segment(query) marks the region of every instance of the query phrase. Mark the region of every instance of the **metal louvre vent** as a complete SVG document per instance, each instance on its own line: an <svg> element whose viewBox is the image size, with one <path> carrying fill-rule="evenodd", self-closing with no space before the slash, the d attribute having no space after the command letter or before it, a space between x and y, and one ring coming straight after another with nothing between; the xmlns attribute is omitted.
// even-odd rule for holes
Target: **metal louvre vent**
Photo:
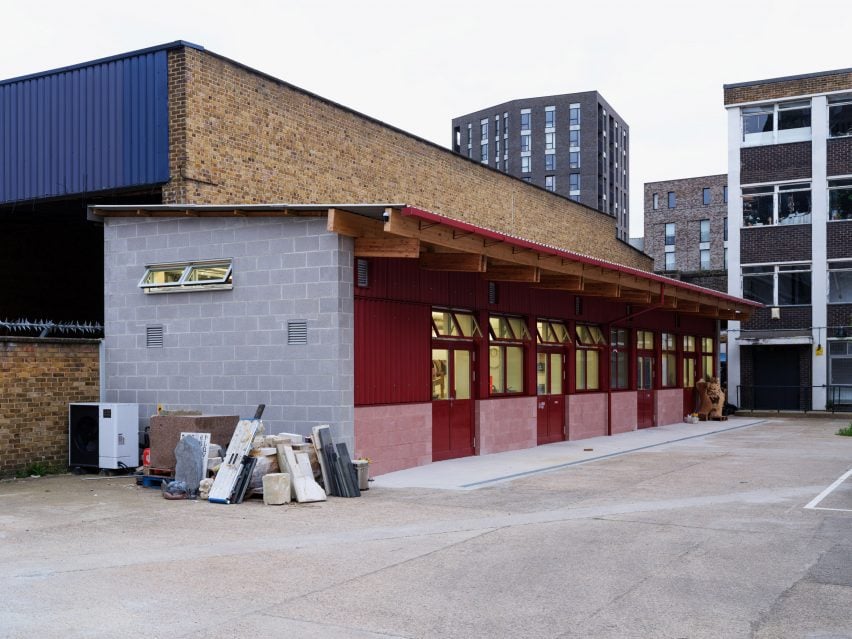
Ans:
<svg viewBox="0 0 852 639"><path fill-rule="evenodd" d="M307 344L307 321L292 321L287 323L287 343L292 345L295 344Z"/></svg>
<svg viewBox="0 0 852 639"><path fill-rule="evenodd" d="M488 304L498 304L498 288L497 283L492 281L488 283Z"/></svg>
<svg viewBox="0 0 852 639"><path fill-rule="evenodd" d="M369 285L369 262L365 259L360 259L356 259L356 278L357 286L361 288L367 288Z"/></svg>
<svg viewBox="0 0 852 639"><path fill-rule="evenodd" d="M162 348L164 344L164 329L162 325L150 326L146 327L146 347L151 348Z"/></svg>
<svg viewBox="0 0 852 639"><path fill-rule="evenodd" d="M575 315L582 315L583 311L583 307L582 298L579 296L575 296L575 301L574 299L575 305Z"/></svg>

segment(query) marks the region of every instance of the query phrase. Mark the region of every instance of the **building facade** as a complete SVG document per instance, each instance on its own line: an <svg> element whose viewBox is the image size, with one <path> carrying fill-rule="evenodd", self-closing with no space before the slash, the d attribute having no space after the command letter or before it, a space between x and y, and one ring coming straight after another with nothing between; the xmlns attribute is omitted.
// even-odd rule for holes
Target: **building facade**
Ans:
<svg viewBox="0 0 852 639"><path fill-rule="evenodd" d="M615 218L618 238L627 242L629 230L629 152L630 144L629 127L597 91L514 100L452 119L452 148L455 152L488 166L596 209Z"/></svg>
<svg viewBox="0 0 852 639"><path fill-rule="evenodd" d="M651 273L651 259L616 237L614 218L517 179L192 44L179 42L0 84L28 109L1 112L0 124L11 129L52 114L78 114L43 128L38 144L3 132L3 154L24 169L21 179L2 183L0 198L10 210L41 214L34 226L87 200L87 229L102 241L103 267L91 279L77 278L74 286L100 288L105 309L101 399L140 404L141 428L158 406L249 416L263 402L268 432L308 432L308 427L327 422L353 453L371 457L378 473L459 456L488 453L678 422L692 407L696 376L718 372L718 322L749 317L758 304ZM138 131L143 113L152 113L150 136L166 145L132 146L128 165L147 169L109 177L112 163L96 164L124 138L102 131ZM103 175L91 185L73 181L81 156L93 165L87 176ZM137 91L149 81L132 73L146 68L149 55L154 91ZM69 150L68 161L58 162L50 149ZM54 262L54 276L67 275L67 263ZM101 133L86 138L80 122ZM47 169L56 171L49 181L36 179Z"/></svg>
<svg viewBox="0 0 852 639"><path fill-rule="evenodd" d="M678 279L721 291L727 291L727 175L708 176L644 183L644 237L643 248L654 260L654 271Z"/></svg>
<svg viewBox="0 0 852 639"><path fill-rule="evenodd" d="M729 255L728 292L766 304L746 322L729 324L729 375L731 396L739 395L740 405L761 408L820 409L852 403L852 214L852 70L847 69L726 85L723 93L728 116Z"/></svg>

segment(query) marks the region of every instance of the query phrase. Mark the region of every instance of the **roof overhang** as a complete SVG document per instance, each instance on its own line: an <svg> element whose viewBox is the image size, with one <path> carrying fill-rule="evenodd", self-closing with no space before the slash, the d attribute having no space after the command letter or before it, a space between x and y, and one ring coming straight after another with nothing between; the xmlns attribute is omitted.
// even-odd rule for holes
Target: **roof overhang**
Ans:
<svg viewBox="0 0 852 639"><path fill-rule="evenodd" d="M572 292L579 295L605 298L652 310L657 308L722 320L746 321L761 304L641 270L488 229L403 204L262 204L258 205L150 205L136 206L114 205L89 207L89 219L115 217L327 217L328 231L354 238L355 257L416 259L424 270L476 272L489 281L524 282L537 289Z"/></svg>

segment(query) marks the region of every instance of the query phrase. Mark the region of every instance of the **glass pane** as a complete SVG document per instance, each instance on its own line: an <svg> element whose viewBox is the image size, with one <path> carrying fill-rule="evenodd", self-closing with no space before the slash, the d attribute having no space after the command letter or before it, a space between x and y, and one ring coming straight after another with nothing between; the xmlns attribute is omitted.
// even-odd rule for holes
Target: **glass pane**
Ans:
<svg viewBox="0 0 852 639"><path fill-rule="evenodd" d="M506 393L519 393L523 392L523 347L505 347L506 355L506 378L507 382Z"/></svg>
<svg viewBox="0 0 852 639"><path fill-rule="evenodd" d="M455 393L454 394L455 399L471 399L471 355L469 351L465 350L454 350L453 353L454 364L453 379Z"/></svg>
<svg viewBox="0 0 852 639"><path fill-rule="evenodd" d="M784 193L779 193L778 220L778 224L791 224L810 223L811 219L811 192L809 190Z"/></svg>
<svg viewBox="0 0 852 639"><path fill-rule="evenodd" d="M652 388L653 382L653 368L654 358L642 356L637 358L637 388L641 390L648 390Z"/></svg>
<svg viewBox="0 0 852 639"><path fill-rule="evenodd" d="M714 353L714 342L713 338L701 338L702 352L707 353Z"/></svg>
<svg viewBox="0 0 852 639"><path fill-rule="evenodd" d="M578 390L584 390L586 387L586 353L589 351L578 349L575 353L575 388Z"/></svg>
<svg viewBox="0 0 852 639"><path fill-rule="evenodd" d="M772 224L773 216L774 196L770 194L762 195L743 195L743 225L746 227Z"/></svg>
<svg viewBox="0 0 852 639"><path fill-rule="evenodd" d="M605 338L601 330L598 326L589 326L588 328L594 344L599 345L606 345L607 343Z"/></svg>
<svg viewBox="0 0 852 639"><path fill-rule="evenodd" d="M686 388L691 388L694 386L695 378L695 360L692 358L685 358L683 361L683 386Z"/></svg>
<svg viewBox="0 0 852 639"><path fill-rule="evenodd" d="M444 349L432 349L432 361L431 365L432 369L431 375L432 395L432 400L440 400L449 399L448 360L448 350Z"/></svg>
<svg viewBox="0 0 852 639"><path fill-rule="evenodd" d="M489 350L489 385L492 393L501 393L505 392L505 385L504 381L505 371L505 352L503 347L495 346L491 346Z"/></svg>
<svg viewBox="0 0 852 639"><path fill-rule="evenodd" d="M476 320L474 316L470 314L455 312L454 316L463 336L466 337L473 337L482 336Z"/></svg>
<svg viewBox="0 0 852 639"><path fill-rule="evenodd" d="M852 135L852 103L839 105L829 107L829 128L830 136L835 137Z"/></svg>
<svg viewBox="0 0 852 639"><path fill-rule="evenodd" d="M675 351L675 335L668 333L663 333L661 337L662 342L661 343L662 350L668 350Z"/></svg>
<svg viewBox="0 0 852 639"><path fill-rule="evenodd" d="M587 365L586 376L586 388L589 390L598 390L600 385L599 381L600 377L599 366L599 355L598 351L588 350L586 353L586 361Z"/></svg>
<svg viewBox="0 0 852 639"><path fill-rule="evenodd" d="M508 323L511 327L511 331L515 338L516 339L529 339L529 332L525 320L521 318L511 317L506 319L508 319Z"/></svg>
<svg viewBox="0 0 852 639"><path fill-rule="evenodd" d="M177 284L180 280L186 268L182 266L181 267L152 269L149 270L144 279L143 284L155 286L162 285Z"/></svg>
<svg viewBox="0 0 852 639"><path fill-rule="evenodd" d="M676 384L676 355L669 353L664 353L662 356L662 385L668 387L674 387Z"/></svg>
<svg viewBox="0 0 852 639"><path fill-rule="evenodd" d="M706 378L713 377L713 369L714 359L712 355L706 355L702 357L702 375Z"/></svg>
<svg viewBox="0 0 852 639"><path fill-rule="evenodd" d="M552 322L551 325L555 335L557 342L561 343L565 343L570 341L569 337L568 328L564 323L560 322Z"/></svg>
<svg viewBox="0 0 852 639"><path fill-rule="evenodd" d="M774 125L773 126L774 118L773 113L747 113L743 115L743 128L744 134L760 133L773 131Z"/></svg>
<svg viewBox="0 0 852 639"><path fill-rule="evenodd" d="M588 326L577 324L576 329L578 343L585 345L593 345L594 343L593 339Z"/></svg>
<svg viewBox="0 0 852 639"><path fill-rule="evenodd" d="M548 355L545 353L537 353L537 363L536 367L537 371L537 394L542 395L547 394L547 385L548 373L547 369L548 361Z"/></svg>
<svg viewBox="0 0 852 639"><path fill-rule="evenodd" d="M561 354L555 353L551 353L549 357L550 361L549 371L550 373L550 394L562 394L563 390L563 359Z"/></svg>
<svg viewBox="0 0 852 639"><path fill-rule="evenodd" d="M611 353L611 375L610 384L612 389L626 389L628 386L628 380L627 351L621 351L613 350Z"/></svg>
<svg viewBox="0 0 852 639"><path fill-rule="evenodd" d="M805 305L811 303L811 276L810 272L781 272L778 277L778 301L779 305L793 305L800 304Z"/></svg>
<svg viewBox="0 0 852 639"><path fill-rule="evenodd" d="M683 350L686 352L695 352L695 336L683 336Z"/></svg>
<svg viewBox="0 0 852 639"><path fill-rule="evenodd" d="M798 128L805 128L811 126L811 110L809 106L792 109L784 109L779 111L779 130Z"/></svg>
<svg viewBox="0 0 852 639"><path fill-rule="evenodd" d="M771 305L774 303L773 294L773 275L769 274L761 275L743 275L743 298Z"/></svg>
<svg viewBox="0 0 852 639"><path fill-rule="evenodd" d="M847 188L841 189L833 189L829 191L829 218L832 220L847 220L852 219L852 189Z"/></svg>
<svg viewBox="0 0 852 639"><path fill-rule="evenodd" d="M852 270L847 271L829 271L829 303L852 303Z"/></svg>
<svg viewBox="0 0 852 639"><path fill-rule="evenodd" d="M454 326L449 312L443 311L432 311L432 320L437 331L437 336L447 336L452 334L451 332L454 328Z"/></svg>
<svg viewBox="0 0 852 639"><path fill-rule="evenodd" d="M230 269L230 264L216 264L214 265L199 265L191 267L186 282L202 282L219 281L224 282Z"/></svg>

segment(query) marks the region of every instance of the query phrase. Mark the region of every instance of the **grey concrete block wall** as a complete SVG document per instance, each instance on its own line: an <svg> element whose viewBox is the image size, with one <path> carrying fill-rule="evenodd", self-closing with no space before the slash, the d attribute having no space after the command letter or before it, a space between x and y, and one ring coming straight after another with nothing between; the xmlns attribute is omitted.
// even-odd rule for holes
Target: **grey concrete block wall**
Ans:
<svg viewBox="0 0 852 639"><path fill-rule="evenodd" d="M313 425L331 423L334 434L354 451L353 392L353 338L352 240L328 232L323 218L144 218L140 219L108 218L105 222L105 391L107 400L140 403L141 427L146 426L158 403L169 409L195 409L210 414L252 415L258 403L266 403L264 422L268 433L287 431L308 433ZM233 289L146 295L138 286L147 264L233 258ZM287 328L290 321L307 322L307 345L288 344ZM146 327L163 326L163 348L146 347Z"/></svg>

